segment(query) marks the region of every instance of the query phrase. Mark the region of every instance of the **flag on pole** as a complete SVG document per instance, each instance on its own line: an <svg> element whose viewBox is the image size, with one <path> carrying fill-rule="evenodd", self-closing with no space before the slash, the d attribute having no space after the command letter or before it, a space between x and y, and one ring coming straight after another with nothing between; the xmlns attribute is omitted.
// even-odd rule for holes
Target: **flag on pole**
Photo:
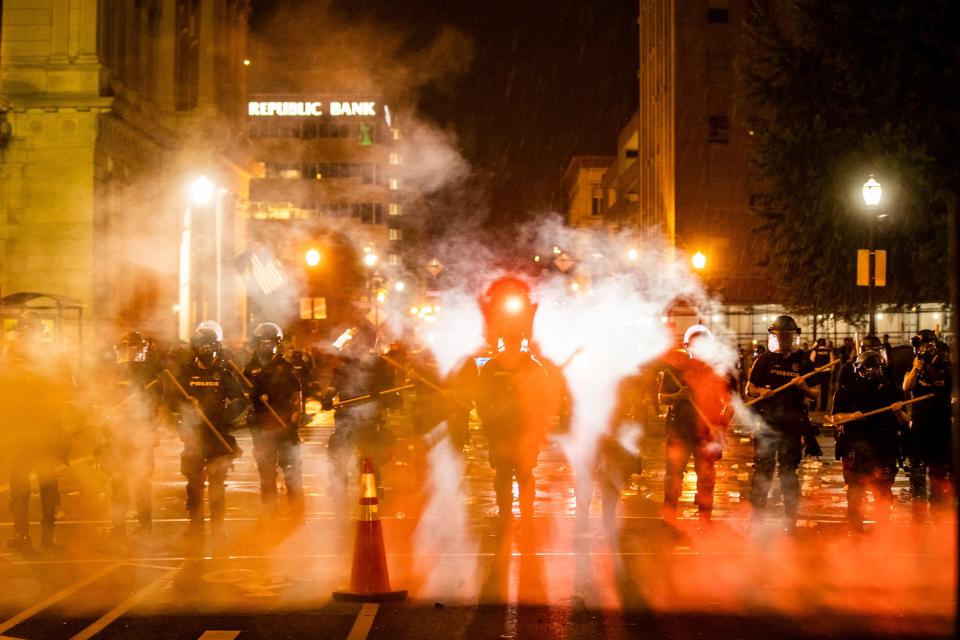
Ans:
<svg viewBox="0 0 960 640"><path fill-rule="evenodd" d="M269 250L265 247L261 247L252 251L250 255L250 261L252 274L264 295L269 295L284 285L285 278L280 264Z"/></svg>

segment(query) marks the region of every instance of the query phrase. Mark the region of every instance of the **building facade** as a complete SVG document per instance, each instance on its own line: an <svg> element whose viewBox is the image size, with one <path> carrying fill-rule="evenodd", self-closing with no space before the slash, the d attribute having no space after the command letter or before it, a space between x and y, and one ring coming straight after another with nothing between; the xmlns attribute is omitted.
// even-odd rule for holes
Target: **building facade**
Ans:
<svg viewBox="0 0 960 640"><path fill-rule="evenodd" d="M409 236L403 196L403 160L399 150L400 126L383 96L350 94L251 94L248 101L247 128L257 159L263 166L262 176L250 182L250 234L253 241L269 249L285 267L293 288L268 296L263 292L251 291L251 311L256 317L272 313L289 326L298 324L305 333L324 334L365 314L374 323L386 317L386 289L404 270L404 245Z"/></svg>
<svg viewBox="0 0 960 640"><path fill-rule="evenodd" d="M563 176L563 192L566 197L566 225L576 228L599 228L604 226L604 214L606 207L606 195L604 189L604 176L616 159L612 156L573 156Z"/></svg>
<svg viewBox="0 0 960 640"><path fill-rule="evenodd" d="M219 319L229 337L244 333L243 284L239 276L223 267L228 257L244 246L244 217L248 180L254 170L242 139L248 0L8 0L3 3L0 68L0 276L3 294L33 290L73 299L84 306L87 328L106 340L135 327L163 339L184 338L186 329L202 319ZM205 202L191 201L188 185L203 175L212 187Z"/></svg>
<svg viewBox="0 0 960 640"><path fill-rule="evenodd" d="M744 53L745 24L748 0L697 0L683 3L675 0L639 0L639 68L640 96L638 128L639 209L634 224L642 228L658 228L668 243L676 247L680 258L700 252L707 258L702 274L712 289L730 304L765 303L772 294L764 272L769 257L762 239L755 231L761 221L753 209L761 204L762 192L749 167L752 119L734 74L738 60Z"/></svg>

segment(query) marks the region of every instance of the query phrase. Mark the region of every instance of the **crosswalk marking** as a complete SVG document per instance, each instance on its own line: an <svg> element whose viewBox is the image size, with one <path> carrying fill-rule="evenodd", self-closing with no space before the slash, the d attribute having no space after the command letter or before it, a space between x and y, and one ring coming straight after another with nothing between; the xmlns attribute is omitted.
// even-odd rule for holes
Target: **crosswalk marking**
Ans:
<svg viewBox="0 0 960 640"><path fill-rule="evenodd" d="M101 631L118 618L134 607L141 601L151 595L166 583L182 567L174 567L165 573L129 598L119 604L93 623L71 638L71 640L87 640Z"/></svg>
<svg viewBox="0 0 960 640"><path fill-rule="evenodd" d="M233 640L238 637L241 631L225 630L206 630L197 640Z"/></svg>
<svg viewBox="0 0 960 640"><path fill-rule="evenodd" d="M379 603L363 603L353 626L346 640L365 640L369 633L379 608Z"/></svg>
<svg viewBox="0 0 960 640"><path fill-rule="evenodd" d="M0 625L0 634L14 627L50 606L80 590L87 585L106 575L121 566L122 563L115 562L110 564L98 571L59 591L10 618Z"/></svg>

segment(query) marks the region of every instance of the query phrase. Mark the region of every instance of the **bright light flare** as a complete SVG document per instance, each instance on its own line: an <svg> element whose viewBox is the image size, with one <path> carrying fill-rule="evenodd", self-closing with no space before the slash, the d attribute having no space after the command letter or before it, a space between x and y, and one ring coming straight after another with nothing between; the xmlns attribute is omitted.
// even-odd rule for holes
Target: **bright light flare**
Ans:
<svg viewBox="0 0 960 640"><path fill-rule="evenodd" d="M516 295L507 297L504 303L504 309L509 313L514 315L520 313L524 308L524 302L522 298Z"/></svg>
<svg viewBox="0 0 960 640"><path fill-rule="evenodd" d="M639 251L635 248L630 248L627 252L627 256L628 260L632 261L636 261L639 256Z"/></svg>
<svg viewBox="0 0 960 640"><path fill-rule="evenodd" d="M879 205L882 197L882 186L871 174L869 178L864 184L862 188L862 194L864 202L868 207L875 207Z"/></svg>
<svg viewBox="0 0 960 640"><path fill-rule="evenodd" d="M205 205L210 203L213 197L214 191L214 184L205 176L201 174L191 185L190 190L192 202L198 205Z"/></svg>
<svg viewBox="0 0 960 640"><path fill-rule="evenodd" d="M397 292L401 292L405 291L406 287L406 286L405 282L401 281L397 281L394 285L394 290Z"/></svg>
<svg viewBox="0 0 960 640"><path fill-rule="evenodd" d="M378 256L373 252L364 254L363 260L364 264L368 267L372 267L376 265L378 261Z"/></svg>
<svg viewBox="0 0 960 640"><path fill-rule="evenodd" d="M698 251L691 258L691 263L695 270L701 270L705 268L707 262L707 258L703 253Z"/></svg>
<svg viewBox="0 0 960 640"><path fill-rule="evenodd" d="M305 260L306 264L310 267L315 267L319 264L321 257L320 252L314 248L310 248L305 254Z"/></svg>

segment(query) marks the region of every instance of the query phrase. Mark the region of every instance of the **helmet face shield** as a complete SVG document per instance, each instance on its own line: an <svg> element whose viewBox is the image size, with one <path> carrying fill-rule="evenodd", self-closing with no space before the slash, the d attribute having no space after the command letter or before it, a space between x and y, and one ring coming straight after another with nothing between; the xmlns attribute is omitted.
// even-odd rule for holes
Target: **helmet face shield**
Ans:
<svg viewBox="0 0 960 640"><path fill-rule="evenodd" d="M255 341L255 351L258 357L263 361L271 359L277 352L278 346L278 341L271 338L260 338Z"/></svg>
<svg viewBox="0 0 960 640"><path fill-rule="evenodd" d="M205 366L211 366L220 355L221 344L216 332L207 328L203 328L196 331L191 339L191 346L199 362Z"/></svg>
<svg viewBox="0 0 960 640"><path fill-rule="evenodd" d="M148 343L139 336L124 336L114 347L117 364L127 364L137 362L143 362L147 360Z"/></svg>
<svg viewBox="0 0 960 640"><path fill-rule="evenodd" d="M793 331L783 331L775 330L768 333L768 350L775 353L788 354L798 350L800 346L800 336L799 332Z"/></svg>
<svg viewBox="0 0 960 640"><path fill-rule="evenodd" d="M862 352L855 362L855 368L856 372L861 379L872 381L881 381L885 376L885 363L881 354L876 351L870 351Z"/></svg>

